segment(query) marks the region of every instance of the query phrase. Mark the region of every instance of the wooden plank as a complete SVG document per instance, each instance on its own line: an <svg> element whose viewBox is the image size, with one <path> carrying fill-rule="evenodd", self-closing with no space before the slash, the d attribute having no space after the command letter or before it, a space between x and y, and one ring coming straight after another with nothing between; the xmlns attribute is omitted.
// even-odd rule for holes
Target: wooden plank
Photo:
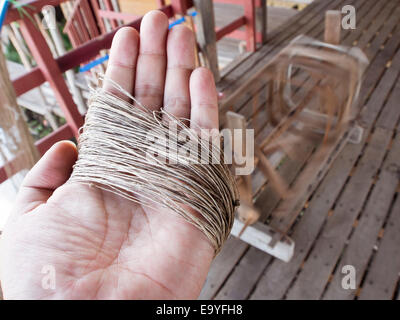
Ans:
<svg viewBox="0 0 400 320"><path fill-rule="evenodd" d="M250 258L245 254L246 259L242 259L227 280L217 297L219 299L245 299L250 293L265 267L266 264L273 259L273 257L255 248L250 248L248 252ZM283 163L279 169L280 173L285 180L291 182L295 179L302 166L308 159L313 149L310 144L300 151L296 162L288 160ZM265 198L264 205L260 208L260 203L256 200L256 206L262 210L264 216L268 216L274 208L280 202L280 197L276 195L269 184L266 188L270 191L263 194L269 195L269 198ZM231 270L235 266L224 262L225 268ZM246 269L248 264L253 265L251 272L247 272Z"/></svg>
<svg viewBox="0 0 400 320"><path fill-rule="evenodd" d="M268 14L267 1L265 0L261 0L259 1L260 5L259 7L256 7L256 30L261 33L261 44L265 44L267 40L268 30ZM285 10L288 11L289 13L289 10Z"/></svg>
<svg viewBox="0 0 400 320"><path fill-rule="evenodd" d="M197 28L197 32L196 33L199 44L207 65L212 72L214 76L215 81L217 82L220 80L220 76L218 66L218 60L216 44L215 22L214 15L213 4L212 0L194 0L194 2L197 13L195 20Z"/></svg>
<svg viewBox="0 0 400 320"><path fill-rule="evenodd" d="M398 122L400 118L400 110L398 102L400 101L400 81L397 79L396 85L391 94L386 104L377 121L376 126L387 129L395 126Z"/></svg>
<svg viewBox="0 0 400 320"><path fill-rule="evenodd" d="M25 41L27 42L32 53L45 78L50 84L54 91L55 96L75 137L78 137L78 130L83 124L83 119L78 110L69 91L61 72L48 47L44 39L41 34L35 26L28 18L20 22L21 30L24 36Z"/></svg>
<svg viewBox="0 0 400 320"><path fill-rule="evenodd" d="M265 64L267 59L271 58L276 52L282 48L282 44L276 43L274 35L271 35L268 43L255 53L251 55L249 59L253 59L261 55L263 63L260 63L258 68L254 68L254 70L259 70ZM252 73L247 70L243 69L238 77L238 81L234 80L230 81L229 89L224 94L226 98L225 99L229 97L231 92L236 92L237 84L243 84L243 75L247 76L247 75ZM300 32L301 28L293 27L297 20L296 21L297 16L301 15L306 12L309 7L315 6L314 4L306 8L302 13L295 16L295 18L289 21L293 23L288 25L291 27L289 28L294 30ZM310 28L305 30L310 30L310 36L314 36L322 33L323 27L318 25L317 28ZM301 27L305 28L309 26L309 24L313 22L312 18L307 16L309 19L300 19L301 22L304 22ZM230 71L239 73L238 70L241 70L243 66L242 64L234 66L236 67ZM315 12L311 12L314 16L318 16L319 11L317 9L324 3L319 2ZM279 34L280 36L284 36L287 31L284 27ZM223 90L222 86L218 83L218 88L221 92ZM230 77L230 73L228 71L223 77ZM239 101L237 102L235 101L239 106L242 103ZM221 104L224 105L224 99Z"/></svg>
<svg viewBox="0 0 400 320"><path fill-rule="evenodd" d="M273 213L273 221L270 223L272 227L285 233L288 232L307 200L314 191L340 152L347 142L349 131L339 134L339 135L331 145L320 146L316 151L300 175L299 180L293 185L292 190L295 194L293 198L289 200L282 201ZM307 182L307 187L303 193L305 179ZM275 240L276 242L279 236L278 234Z"/></svg>
<svg viewBox="0 0 400 320"><path fill-rule="evenodd" d="M246 21L246 50L249 51L254 52L256 49L256 31L255 0L248 0L243 3L244 7L244 14Z"/></svg>
<svg viewBox="0 0 400 320"><path fill-rule="evenodd" d="M293 240L286 236L273 247L269 246L269 244L273 237L276 231L267 225L263 223L258 221L252 224L247 226L243 233L242 231L246 224L240 220L236 218L235 219L232 229L231 234L239 238L244 241L250 245L254 248L258 249L283 261L288 262L293 257L294 249L294 244Z"/></svg>
<svg viewBox="0 0 400 320"><path fill-rule="evenodd" d="M259 281L255 290L250 299L282 299L298 271L320 230L327 216L330 209L341 191L352 168L357 158L353 153L358 153L362 150L363 142L357 145L351 144L346 145L342 152L332 166L327 175L313 196L312 200L304 211L303 216L300 221L295 227L293 234L291 236L295 243L295 253L290 263L284 263L275 259L265 272Z"/></svg>
<svg viewBox="0 0 400 320"><path fill-rule="evenodd" d="M226 267L226 265L235 265L248 248L249 246L244 242L234 237L229 237L229 238L224 245L221 251L212 262L206 281L204 285L200 294L199 299L212 299L225 280L229 276L231 269Z"/></svg>
<svg viewBox="0 0 400 320"><path fill-rule="evenodd" d="M337 267L333 278L323 299L352 299L354 298L363 275L366 269L380 231L385 221L385 218L388 213L394 196L399 183L399 177L396 168L400 168L400 136L397 137L383 165L378 180L375 185L362 214L352 235L349 243ZM342 284L343 273L341 272L344 265L352 265L356 271L356 282L357 286L355 290L343 289Z"/></svg>
<svg viewBox="0 0 400 320"><path fill-rule="evenodd" d="M384 5L380 4L380 10L373 10L380 13L375 13L373 16L374 18L368 20L369 24L368 31L363 34L361 38L357 42L357 46L361 48L366 47L373 37L375 37L382 26L384 24L387 22L389 17L393 12L399 5L394 2L389 2ZM371 11L370 16L373 14ZM394 18L398 18L395 15Z"/></svg>
<svg viewBox="0 0 400 320"><path fill-rule="evenodd" d="M230 274L232 269L240 259L249 247L247 244L235 238L231 238L226 242L230 245L225 244L220 253L212 263L207 279L200 296L201 299L210 299L214 297ZM301 165L295 166L290 160L285 162L280 166L279 171L284 178L288 181L293 181L301 168ZM267 216L277 204L279 202L280 198L270 191L271 198L268 202L268 206L262 208L263 211ZM300 164L305 162L311 154L312 146L308 146L299 152L297 162ZM272 260L272 257L264 253L267 258ZM251 288L247 288L248 292L250 292ZM243 292L247 291L243 287ZM228 300L228 295L226 297Z"/></svg>
<svg viewBox="0 0 400 320"><path fill-rule="evenodd" d="M369 191L374 178L380 166L386 151L387 146L390 140L390 134L385 130L381 129L377 129L372 136L371 141L367 147L361 159L336 205L333 214L328 220L320 236L317 240L314 247L310 253L309 257L295 282L288 292L287 299L318 299L321 295L338 258L341 253L354 222L361 209Z"/></svg>
<svg viewBox="0 0 400 320"><path fill-rule="evenodd" d="M392 89L395 82L399 75L400 69L400 49L393 59L393 63L391 67L387 69L378 85L374 91L374 94L368 102L367 105L368 107L363 110L360 116L360 120L363 125L371 125L375 120L379 113L381 107L378 101L385 101L387 97Z"/></svg>
<svg viewBox="0 0 400 320"><path fill-rule="evenodd" d="M362 149L363 142L359 145L347 145L344 150L335 163L320 187L318 189L298 225L296 225L294 234L292 236L296 243L296 253L290 264L285 264L276 260L272 264L261 278L253 295L252 298L257 299L281 299L289 287L292 280L297 273L324 221L326 216L321 217L321 212L328 212L334 201L341 190L353 165ZM383 60L378 58L374 63L378 64ZM397 43L392 41L393 45L390 47L395 47ZM378 103L383 103L383 100L379 101L375 100ZM364 133L364 139L368 131ZM380 68L383 69L383 64Z"/></svg>
<svg viewBox="0 0 400 320"><path fill-rule="evenodd" d="M364 3L364 7L363 5L362 9L365 8L367 9L368 5L367 7L367 3ZM371 5L371 2L368 3ZM346 34L348 35L351 33ZM370 9L369 7L368 9ZM359 32L359 34L360 34L360 33Z"/></svg>
<svg viewBox="0 0 400 320"><path fill-rule="evenodd" d="M263 276L265 286L267 282L268 283L286 283L288 281L287 286L289 285L292 278L287 276L277 277L281 269L285 266L296 266L296 263L292 262L288 264L280 263L277 261L272 264L277 267L272 269L277 272L272 272L275 276ZM339 178L337 190L338 193L341 189L342 185L345 181L352 165L357 158L352 157L351 151L348 154L349 159L348 160L350 164L349 167L348 172L342 175L340 180ZM363 14L370 12L371 6L375 6L375 8L380 7L372 1L368 3L363 3L364 6L361 7L359 11L361 18ZM260 291L253 296L257 299L257 298L264 297L265 291L261 292L261 289L258 290ZM340 162L336 167L339 174L340 168L345 165L346 162ZM362 22L359 27L368 26L368 22L363 22L366 20L361 20ZM282 285L281 289L282 295L279 297L283 296L284 291L286 290L285 285ZM293 277L297 271L298 266L293 268L292 275L293 273ZM320 225L317 224L315 233L315 237L319 229ZM270 286L266 291L270 293L272 293L272 286ZM354 33L347 33L344 37L348 38ZM359 152L361 150L361 146L352 146L352 148L359 148ZM262 265L259 267L261 271L266 266L265 263L263 267ZM261 201L256 205L260 206L265 201ZM362 33L362 27L358 34L359 37ZM321 212L316 207L315 212L318 213ZM275 282L272 279L279 279L279 281ZM307 225L303 224L303 225L307 231ZM336 172L333 177L339 176ZM372 15L377 12L372 11ZM298 264L299 266L301 262L301 258ZM246 288L250 286L251 288L251 284L246 286ZM279 293L273 297L278 297ZM296 253L294 259L296 259L296 255L299 253ZM263 286L259 286L256 288L261 288ZM268 298L272 297L272 295L269 295ZM322 224L324 219L322 219L321 224ZM300 240L296 239L297 243ZM257 263L256 260L252 262ZM305 249L304 252L308 252ZM255 276L254 279L258 279ZM357 3L360 5L362 3ZM290 275L290 270L288 272ZM228 285L229 279L227 283ZM285 280L289 280L287 281L285 282Z"/></svg>
<svg viewBox="0 0 400 320"><path fill-rule="evenodd" d="M256 283L254 280L259 278L263 270L262 266L266 265L271 260L271 256L260 250L253 247L251 247L241 260L239 264L234 268L233 273L228 279L226 283L216 296L215 299L219 300L224 299L224 300L229 299L242 300L247 298L252 288L250 284Z"/></svg>
<svg viewBox="0 0 400 320"><path fill-rule="evenodd" d="M399 26L398 24L395 32L393 32L394 36L389 39L383 50L379 52L375 59L370 59L370 65L366 73L365 73L363 85L360 92L360 96L364 101L368 100L374 90L375 86L378 82L382 75L385 70L384 67L388 61L390 61L397 49L399 42L399 37L396 36L400 30ZM367 55L369 56L371 51L367 50L375 46L378 51L380 46L375 39L373 43L366 51ZM364 111L366 113L368 112ZM361 121L361 119L358 120Z"/></svg>
<svg viewBox="0 0 400 320"><path fill-rule="evenodd" d="M400 266L400 231L400 197L398 196L395 204L391 211L391 214L387 223L381 243L379 245L378 251L371 265L360 294L359 299L363 300L376 299L392 299L395 293L394 291L399 278Z"/></svg>
<svg viewBox="0 0 400 320"><path fill-rule="evenodd" d="M234 99L233 109L237 112L241 109L243 105L248 102L252 93L260 89L261 83L256 82L252 88L252 92L249 92L245 95L241 95L237 98ZM323 28L320 24L316 28L312 28L309 35L319 37L323 32ZM358 13L361 18L364 10L366 11L374 2L369 1L368 4L364 2ZM259 70L266 62L267 57L272 58L272 53L276 53L280 49L280 45L278 45L278 48L269 54L262 60L264 64L260 64L259 67L255 67L254 70ZM257 55L267 47L272 50L274 47L272 44L273 41L270 40L267 45L263 47L257 52L251 55L252 58ZM228 90L225 94L225 98L221 101L221 106L224 106L226 104L226 100L232 100L229 92L232 92ZM240 80L237 81L242 85L243 83L243 75L241 75ZM365 20L361 20L360 27L363 25L364 21ZM362 2L356 1L357 5L361 5ZM244 70L245 74L250 74L252 73ZM348 31L341 34L349 35ZM236 70L239 69L240 65L236 65ZM231 87L237 84L231 82ZM282 30L282 34L284 34L286 30ZM359 32L358 28L355 32ZM234 92L237 94L237 91ZM309 24L305 24L306 26Z"/></svg>
<svg viewBox="0 0 400 320"><path fill-rule="evenodd" d="M234 289L240 287L240 291L243 297L250 293L252 288L252 284L257 280L264 267L266 263L258 261L253 261L254 265L256 265L258 269L258 272L252 272L251 276L253 280L252 282L247 281L247 285L243 286L245 281L241 279L248 277L246 273L241 271L246 269L239 268L236 273L236 268L232 276L228 280L226 284L222 290L222 298L232 298L236 297L237 289ZM273 203L277 204L280 199L275 194L274 200L265 201L261 201L257 200L257 205L259 206L263 204L268 203L270 210L274 207ZM302 165L300 161L300 163L296 170L300 170ZM273 192L263 192L266 194L273 195ZM268 210L263 206L263 212L270 211ZM266 259L267 262L271 259ZM310 151L313 149L309 149L309 153ZM250 249L252 251L256 249ZM218 296L221 297L221 295Z"/></svg>
<svg viewBox="0 0 400 320"><path fill-rule="evenodd" d="M341 36L340 37L341 31L341 22L342 16L340 11L334 10L328 10L325 14L325 26L324 41L331 44L335 45L339 45Z"/></svg>

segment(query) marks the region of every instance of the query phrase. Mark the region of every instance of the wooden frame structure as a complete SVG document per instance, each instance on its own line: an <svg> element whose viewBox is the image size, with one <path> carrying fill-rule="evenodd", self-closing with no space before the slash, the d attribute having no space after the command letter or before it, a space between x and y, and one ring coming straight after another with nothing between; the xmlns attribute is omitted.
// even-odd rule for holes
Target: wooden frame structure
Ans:
<svg viewBox="0 0 400 320"><path fill-rule="evenodd" d="M39 153L43 154L48 149L57 141L74 137L78 137L78 131L83 123L83 117L78 110L62 74L81 64L96 58L101 50L109 49L114 35L120 26L112 24L117 28L104 35L105 29L102 18L108 18L112 20L129 20L129 16L116 12L111 12L110 0L105 0L107 11L95 6L98 0L91 0L98 25L94 26L94 19L89 11L88 1L77 0L73 9L73 22L66 26L66 30L69 34L73 43L76 48L57 58L53 57L52 53L45 40L43 34L28 17L22 19L17 9L11 6L7 13L4 25L17 21L19 22L22 34L38 66L31 69L26 74L15 79L13 83L15 92L19 96L40 85L47 81L53 90L57 101L66 119L67 123L56 130L51 134L36 142ZM190 0L171 0L171 5L165 5L164 0L157 1L161 7L159 9L172 19L175 15L185 15L187 11L194 3ZM68 0L31 0L26 8L27 14L34 16L40 12L44 6L60 6ZM126 24L139 30L141 17ZM3 167L0 167L0 182L6 180L8 176ZM233 30L240 25L228 25L222 32L226 36L226 30ZM77 34L76 24L83 28L82 34ZM254 16L247 18L253 24ZM97 36L96 28L99 28L101 34ZM219 76L215 76L217 81Z"/></svg>
<svg viewBox="0 0 400 320"><path fill-rule="evenodd" d="M274 220L267 226L258 221L260 214L253 204L251 176L240 176L241 204L232 234L286 262L290 260L294 250L294 244L287 234L308 198L327 171L330 165L347 141L360 142L363 130L354 125L353 118L354 114L353 109L357 99L363 73L368 63L367 57L357 48L347 48L320 42L301 36L294 40L263 68L244 84L235 94L228 98L221 107L222 111L226 110L240 95L245 94L257 82L265 82L268 91L266 104L269 123L271 127L270 133L255 148L255 162L264 176L282 200L280 204L273 214ZM287 157L295 157L296 145L303 145L310 142L315 149L313 156L294 185L289 187L275 169ZM244 116L228 111L226 115L226 126L232 130L239 129L244 130L247 126ZM332 19L340 24L340 12L326 12L326 38L330 41L341 37L331 33ZM308 81L297 83L291 78L295 66L308 74ZM298 96L296 102L292 101L292 86L303 93ZM257 95L252 98L257 101ZM242 154L247 149L243 147ZM240 145L245 146L245 141Z"/></svg>
<svg viewBox="0 0 400 320"><path fill-rule="evenodd" d="M267 40L266 19L267 11L266 0L173 0L171 3L173 10L180 15L186 16L188 9L194 6L198 14L196 21L196 32L200 48L203 58L203 64L210 68L214 75L216 81L220 80L216 47L216 42L225 37L230 37L246 41L246 50L253 53L256 49L256 43L263 44ZM109 19L113 29L118 26L118 21L128 22L139 17L135 15L121 12L113 12L110 0L104 0L106 5L107 10L101 9L98 3L99 0L91 0L102 33L106 33L103 19ZM215 27L213 2L240 5L244 10L244 14L228 24L218 29ZM82 25L80 16L86 10L74 10L78 24ZM165 6L165 0L158 0L159 9ZM82 0L78 0L75 7L78 7ZM77 37L76 34L71 37ZM72 28L69 24L68 28ZM244 26L244 30L240 29Z"/></svg>

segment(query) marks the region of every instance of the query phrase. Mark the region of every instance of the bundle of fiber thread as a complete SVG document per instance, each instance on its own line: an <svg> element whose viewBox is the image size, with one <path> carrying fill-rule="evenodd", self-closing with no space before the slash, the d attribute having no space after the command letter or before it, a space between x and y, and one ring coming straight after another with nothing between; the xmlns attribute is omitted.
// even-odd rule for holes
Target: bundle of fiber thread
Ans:
<svg viewBox="0 0 400 320"><path fill-rule="evenodd" d="M219 135L206 135L197 130L190 129L185 123L185 119L179 119L163 110L151 111L143 105L117 84L108 79L118 91L131 99L132 104L100 88L92 90L84 126L81 130L78 146L79 155L69 181L82 183L112 192L130 200L150 207L160 203L179 215L202 231L211 242L217 254L229 234L233 224L235 207L239 205L239 197L234 177L225 162Z"/></svg>

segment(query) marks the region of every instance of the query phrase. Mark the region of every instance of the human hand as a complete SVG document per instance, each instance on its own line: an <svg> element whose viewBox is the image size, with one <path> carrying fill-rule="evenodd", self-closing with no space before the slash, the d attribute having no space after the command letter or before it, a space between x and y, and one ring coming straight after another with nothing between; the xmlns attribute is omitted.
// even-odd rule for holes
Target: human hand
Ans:
<svg viewBox="0 0 400 320"><path fill-rule="evenodd" d="M151 208L134 203L107 191L77 183L67 183L78 154L74 143L64 141L54 145L30 171L23 182L13 211L2 235L1 264L1 283L5 299L152 299L197 298L207 274L215 250L202 232L169 210L159 206ZM118 83L146 106L157 109L164 105L166 110L178 117L191 118L191 125L209 129L218 128L218 113L216 89L212 75L207 69L201 68L194 70L194 34L185 26L176 26L168 32L168 18L160 11L152 11L143 18L140 35L132 28L121 28L114 37L106 75ZM46 275L41 272L49 268L55 271L55 289L43 287L42 281ZM112 91L112 86L105 81L105 89Z"/></svg>

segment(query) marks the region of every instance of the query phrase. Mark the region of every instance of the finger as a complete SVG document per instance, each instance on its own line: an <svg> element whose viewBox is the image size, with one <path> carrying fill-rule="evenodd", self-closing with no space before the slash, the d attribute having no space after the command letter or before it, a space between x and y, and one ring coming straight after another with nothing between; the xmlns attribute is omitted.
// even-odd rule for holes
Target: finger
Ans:
<svg viewBox="0 0 400 320"><path fill-rule="evenodd" d="M162 104L165 79L166 59L166 41L168 30L168 19L166 15L158 10L154 10L146 14L143 18L140 30L140 47L136 71L135 98L139 100L142 104L152 110L156 110L160 108Z"/></svg>
<svg viewBox="0 0 400 320"><path fill-rule="evenodd" d="M169 31L167 42L167 67L164 94L164 109L168 112L179 118L190 118L190 104L189 81L191 73L195 67L195 56L194 49L195 41L193 32L187 26L179 25L181 26L176 26Z"/></svg>
<svg viewBox="0 0 400 320"><path fill-rule="evenodd" d="M30 211L42 203L46 202L55 190L69 179L72 171L72 168L77 159L77 149L74 143L67 141L62 141L53 145L33 167L26 176L21 186L16 202L16 207L14 211L17 215Z"/></svg>
<svg viewBox="0 0 400 320"><path fill-rule="evenodd" d="M109 60L106 72L106 77L114 81L131 94L133 93L135 78L135 72L137 59L139 48L139 34L134 28L128 27L124 27L117 31L113 39ZM125 95L121 93L106 79L104 85L104 89L126 100L130 100Z"/></svg>
<svg viewBox="0 0 400 320"><path fill-rule="evenodd" d="M195 129L199 128L208 129L219 129L218 114L218 104L217 93L213 76L209 69L201 67L194 70L191 75L190 80L191 110L191 128Z"/></svg>

